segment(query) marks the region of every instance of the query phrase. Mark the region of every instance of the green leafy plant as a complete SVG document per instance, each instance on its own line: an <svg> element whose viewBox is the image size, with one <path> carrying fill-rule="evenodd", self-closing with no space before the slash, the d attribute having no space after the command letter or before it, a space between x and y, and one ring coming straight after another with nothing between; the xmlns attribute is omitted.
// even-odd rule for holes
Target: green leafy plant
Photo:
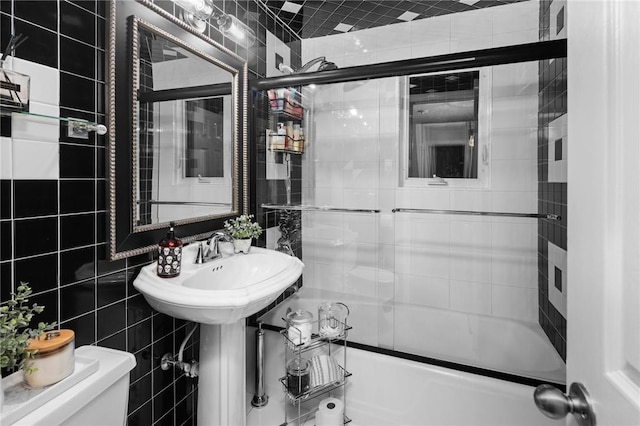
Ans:
<svg viewBox="0 0 640 426"><path fill-rule="evenodd" d="M11 299L0 307L0 366L3 370L12 371L24 368L27 360L33 357L36 351L28 350L29 339L36 338L46 331L51 329L56 325L39 322L36 329L28 327L35 315L40 314L45 308L36 304L29 306L28 301L32 291L28 284L21 282L16 291L11 293ZM33 373L33 369L25 368L25 374Z"/></svg>
<svg viewBox="0 0 640 426"><path fill-rule="evenodd" d="M252 222L254 215L242 215L236 218L228 220L224 222L224 227L226 231L232 238L237 239L258 238L262 233L262 227L256 222Z"/></svg>

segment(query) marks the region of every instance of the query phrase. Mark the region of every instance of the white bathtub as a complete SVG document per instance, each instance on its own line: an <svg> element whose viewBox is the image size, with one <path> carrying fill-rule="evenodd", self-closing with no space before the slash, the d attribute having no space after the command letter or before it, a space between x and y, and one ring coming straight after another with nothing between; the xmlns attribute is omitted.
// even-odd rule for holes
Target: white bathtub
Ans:
<svg viewBox="0 0 640 426"><path fill-rule="evenodd" d="M300 292L263 317L266 323L282 326L287 308L308 310L316 315L318 305L325 301L342 301L350 307L349 323L353 328L349 335L349 341L481 368L556 383L565 383L565 364L538 324L507 319L419 306L384 303L378 304L376 300L358 295L348 295L311 288L303 287Z"/></svg>
<svg viewBox="0 0 640 426"><path fill-rule="evenodd" d="M352 374L346 387L346 413L352 420L352 425L374 426L395 425L448 426L452 425L477 426L530 426L563 425L565 421L554 421L543 416L536 408L533 402L533 387L438 367L356 349L348 348L347 368ZM258 409L250 407L249 402L253 395L253 381L254 361L253 356L254 328L248 328L247 409L247 426L281 425L284 421L284 409L289 403L285 403L283 390L278 378L284 376L284 348L279 333L267 331L265 342L266 358L265 373L266 392L271 400L266 407ZM304 424L309 426L315 424L310 417Z"/></svg>

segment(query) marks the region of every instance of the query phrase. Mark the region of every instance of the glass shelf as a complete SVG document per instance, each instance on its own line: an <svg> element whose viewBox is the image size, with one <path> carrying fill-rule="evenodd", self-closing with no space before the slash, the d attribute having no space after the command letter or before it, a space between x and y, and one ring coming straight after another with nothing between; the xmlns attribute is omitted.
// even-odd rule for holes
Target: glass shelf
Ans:
<svg viewBox="0 0 640 426"><path fill-rule="evenodd" d="M0 116L14 116L14 115L30 117L42 119L55 120L69 123L69 136L80 136L80 137L90 131L96 131L97 134L102 135L107 134L107 129L104 125L82 119L55 116L24 111L13 111L0 108Z"/></svg>

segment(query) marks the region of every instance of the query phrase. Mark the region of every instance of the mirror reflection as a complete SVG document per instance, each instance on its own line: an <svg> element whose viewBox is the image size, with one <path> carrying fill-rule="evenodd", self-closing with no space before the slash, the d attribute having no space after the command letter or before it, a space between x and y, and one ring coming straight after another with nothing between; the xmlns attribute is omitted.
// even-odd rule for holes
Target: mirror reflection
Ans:
<svg viewBox="0 0 640 426"><path fill-rule="evenodd" d="M232 114L234 110L232 92L233 75L190 49L147 28L140 27L138 38L138 100L137 105L139 134L136 155L138 164L133 183L137 189L137 201L134 229L143 229L147 226L200 217L226 215L233 211L233 183L232 162L234 133ZM203 89L214 96L189 96L196 90Z"/></svg>

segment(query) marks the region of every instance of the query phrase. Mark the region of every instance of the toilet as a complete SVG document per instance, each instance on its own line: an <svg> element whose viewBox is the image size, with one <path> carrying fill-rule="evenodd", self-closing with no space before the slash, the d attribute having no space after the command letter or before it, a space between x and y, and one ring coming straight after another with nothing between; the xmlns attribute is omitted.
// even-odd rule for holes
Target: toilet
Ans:
<svg viewBox="0 0 640 426"><path fill-rule="evenodd" d="M18 413L13 416L18 419L5 425L5 411L1 422L3 426L15 425L28 426L34 425L49 426L57 425L100 426L126 425L127 408L129 392L129 373L136 365L135 357L129 353L112 349L93 346L83 346L75 349L76 368L71 376L47 389L53 397L35 407L27 407L21 412L21 406L15 409ZM54 391L55 387L62 384L65 380L76 383L70 386L59 386L63 391ZM79 359L84 363L80 368ZM9 408L5 399L5 409ZM74 378L74 374L80 375Z"/></svg>

